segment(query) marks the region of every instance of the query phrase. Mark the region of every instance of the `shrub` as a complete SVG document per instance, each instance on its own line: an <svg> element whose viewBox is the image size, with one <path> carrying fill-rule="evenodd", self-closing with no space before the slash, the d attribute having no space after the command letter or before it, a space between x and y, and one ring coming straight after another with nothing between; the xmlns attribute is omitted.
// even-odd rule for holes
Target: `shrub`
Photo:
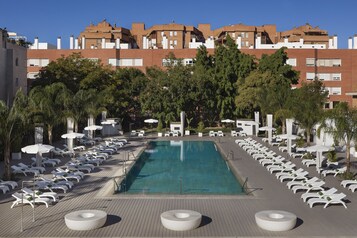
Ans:
<svg viewBox="0 0 357 238"><path fill-rule="evenodd" d="M326 155L328 160L331 162L336 162L337 160L337 153L334 151L329 151Z"/></svg>
<svg viewBox="0 0 357 238"><path fill-rule="evenodd" d="M198 129L197 127L198 132L203 132L204 128L204 124L201 120L198 124Z"/></svg>

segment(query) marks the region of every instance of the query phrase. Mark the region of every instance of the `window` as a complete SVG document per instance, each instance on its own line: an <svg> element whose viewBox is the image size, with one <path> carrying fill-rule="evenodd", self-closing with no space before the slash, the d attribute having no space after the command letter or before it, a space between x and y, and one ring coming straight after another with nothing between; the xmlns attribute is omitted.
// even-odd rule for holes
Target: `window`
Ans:
<svg viewBox="0 0 357 238"><path fill-rule="evenodd" d="M177 40L174 40L174 45L177 46Z"/></svg>
<svg viewBox="0 0 357 238"><path fill-rule="evenodd" d="M241 37L244 38L245 34L245 32L241 32Z"/></svg>
<svg viewBox="0 0 357 238"><path fill-rule="evenodd" d="M247 34L246 32L245 37L248 38L249 36L248 32Z"/></svg>
<svg viewBox="0 0 357 238"><path fill-rule="evenodd" d="M49 59L28 59L27 62L27 66L32 67L30 66L40 67L44 67L48 65L49 63Z"/></svg>
<svg viewBox="0 0 357 238"><path fill-rule="evenodd" d="M332 80L340 81L341 79L341 73L336 73L332 74Z"/></svg>
<svg viewBox="0 0 357 238"><path fill-rule="evenodd" d="M306 58L306 66L315 66L315 58Z"/></svg>
<svg viewBox="0 0 357 238"><path fill-rule="evenodd" d="M177 36L177 31L174 31L174 36Z"/></svg>
<svg viewBox="0 0 357 238"><path fill-rule="evenodd" d="M314 80L315 78L315 73L306 73L306 80Z"/></svg>
<svg viewBox="0 0 357 238"><path fill-rule="evenodd" d="M171 36L173 36L173 31L170 31L169 34Z"/></svg>
<svg viewBox="0 0 357 238"><path fill-rule="evenodd" d="M317 63L317 66L326 67L340 67L341 65L341 59L318 59L316 63Z"/></svg>
<svg viewBox="0 0 357 238"><path fill-rule="evenodd" d="M119 59L109 59L108 62L109 65L115 66L119 66Z"/></svg>
<svg viewBox="0 0 357 238"><path fill-rule="evenodd" d="M335 67L340 67L342 64L341 59L333 59L332 66Z"/></svg>
<svg viewBox="0 0 357 238"><path fill-rule="evenodd" d="M330 91L330 95L341 95L341 87L333 87L329 88L332 89Z"/></svg>
<svg viewBox="0 0 357 238"><path fill-rule="evenodd" d="M19 80L20 79L16 78L15 85L17 88L19 85Z"/></svg>
<svg viewBox="0 0 357 238"><path fill-rule="evenodd" d="M38 72L32 72L27 74L27 78L31 79L35 79L38 74Z"/></svg>
<svg viewBox="0 0 357 238"><path fill-rule="evenodd" d="M17 57L15 61L15 66L18 66L19 64L19 59Z"/></svg>
<svg viewBox="0 0 357 238"><path fill-rule="evenodd" d="M120 62L120 66L133 66L133 60L131 59L121 59Z"/></svg>
<svg viewBox="0 0 357 238"><path fill-rule="evenodd" d="M134 66L143 66L143 59L134 59Z"/></svg>
<svg viewBox="0 0 357 238"><path fill-rule="evenodd" d="M293 66L297 66L297 59L295 58L289 58L286 62L286 64Z"/></svg>

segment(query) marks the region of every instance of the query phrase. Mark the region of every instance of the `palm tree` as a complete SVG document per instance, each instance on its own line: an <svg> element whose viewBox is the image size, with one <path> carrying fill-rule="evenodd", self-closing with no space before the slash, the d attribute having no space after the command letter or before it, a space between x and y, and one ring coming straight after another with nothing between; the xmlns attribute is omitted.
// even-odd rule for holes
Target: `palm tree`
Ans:
<svg viewBox="0 0 357 238"><path fill-rule="evenodd" d="M43 87L41 86L34 87L30 92L29 96L31 104L32 111L40 116L40 121L47 127L49 144L52 144L53 133L53 127L65 121L64 112L64 105L69 96L70 92L67 88L63 83L54 83Z"/></svg>
<svg viewBox="0 0 357 238"><path fill-rule="evenodd" d="M325 112L325 115L318 130L318 134L322 128L326 133L331 134L336 141L344 141L346 148L346 165L347 169L346 171L346 175L350 175L350 152L351 142L357 140L357 108L350 108L346 102L341 102L333 109Z"/></svg>
<svg viewBox="0 0 357 238"><path fill-rule="evenodd" d="M79 123L83 121L91 115L95 118L104 108L100 106L100 100L99 102L100 97L96 91L94 90L79 90L77 93L69 97L69 99L66 103L66 115L74 119L74 130L76 133L79 129Z"/></svg>
<svg viewBox="0 0 357 238"><path fill-rule="evenodd" d="M13 104L10 109L3 101L0 101L0 141L2 142L4 150L4 163L5 171L4 176L6 180L11 179L11 173L10 162L11 158L10 156L12 143L20 138L24 135L26 127L27 121L27 114L28 103L27 98L20 89L16 95Z"/></svg>

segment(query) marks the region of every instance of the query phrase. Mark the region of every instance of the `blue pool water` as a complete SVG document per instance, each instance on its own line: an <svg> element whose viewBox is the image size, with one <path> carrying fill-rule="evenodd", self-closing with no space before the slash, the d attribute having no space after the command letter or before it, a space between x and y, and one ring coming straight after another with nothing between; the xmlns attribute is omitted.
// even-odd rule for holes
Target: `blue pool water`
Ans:
<svg viewBox="0 0 357 238"><path fill-rule="evenodd" d="M242 187L217 149L215 144L210 141L153 141L148 144L147 149L143 152L120 185L120 193L137 194L173 194L232 195L245 194Z"/></svg>

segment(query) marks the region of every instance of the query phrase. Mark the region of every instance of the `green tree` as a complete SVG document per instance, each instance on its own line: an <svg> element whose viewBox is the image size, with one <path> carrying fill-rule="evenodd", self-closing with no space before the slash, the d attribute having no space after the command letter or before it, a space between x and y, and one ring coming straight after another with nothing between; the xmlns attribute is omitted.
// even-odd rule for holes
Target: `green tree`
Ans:
<svg viewBox="0 0 357 238"><path fill-rule="evenodd" d="M217 106L216 99L216 88L213 79L213 62L212 56L210 56L205 46L200 46L202 47L198 48L192 71L192 87L193 97L191 103L193 110L192 112L187 111L187 116L192 117L196 119L196 123L203 120L209 116L207 115L218 115L219 113Z"/></svg>
<svg viewBox="0 0 357 238"><path fill-rule="evenodd" d="M3 153L4 157L4 177L7 181L11 179L11 169L10 165L11 155L11 147L14 142L20 138L25 134L28 123L28 100L22 91L18 91L16 95L12 106L8 107L4 102L5 101L0 101L0 122L1 126L0 129L0 140L2 144L4 149Z"/></svg>
<svg viewBox="0 0 357 238"><path fill-rule="evenodd" d="M294 117L302 128L305 129L307 140L307 144L310 145L310 136L312 132L313 127L320 121L323 115L323 106L326 100L328 92L325 90L322 82L318 80L314 80L313 82L307 83L302 83L301 88L293 90L293 96L291 97L290 108L294 115Z"/></svg>
<svg viewBox="0 0 357 238"><path fill-rule="evenodd" d="M219 118L232 118L236 112L235 103L235 98L237 94L237 84L240 66L240 54L241 54L233 40L228 34L227 36L225 45L221 45L216 48L214 58L215 65L214 72L214 86L216 89L216 93L217 107L219 111Z"/></svg>
<svg viewBox="0 0 357 238"><path fill-rule="evenodd" d="M62 83L54 83L43 87L39 86L32 89L29 94L31 109L37 117L37 122L43 123L46 127L48 132L48 138L49 144L52 144L53 134L53 130L55 126L60 124L65 121L65 108L64 106L69 97L70 93L66 86Z"/></svg>
<svg viewBox="0 0 357 238"><path fill-rule="evenodd" d="M334 108L325 112L324 117L322 117L321 124L318 130L318 134L322 129L327 133L333 136L335 141L343 141L346 146L346 168L347 166L346 174L349 175L350 171L351 164L350 153L351 143L357 140L357 108L350 108L346 102L341 102Z"/></svg>
<svg viewBox="0 0 357 238"><path fill-rule="evenodd" d="M236 103L238 111L242 114L246 114L251 115L253 111L260 110L262 118L264 119L267 113L275 114L277 112L282 110L286 112L288 109L287 101L291 94L291 85L298 83L298 72L292 69L290 65L286 64L287 58L284 48L277 50L274 54L268 55L262 55L256 70L252 71L240 86L238 90L239 95L236 98ZM280 121L284 126L284 119ZM278 117L280 119L284 118Z"/></svg>
<svg viewBox="0 0 357 238"><path fill-rule="evenodd" d="M32 85L33 87L38 86L44 86L52 84L52 83L61 82L66 85L68 89L75 93L79 90L79 89L83 80L82 87L86 88L91 87L101 87L101 84L107 76L107 71L109 70L104 70L102 65L100 61L96 61L88 59L82 57L80 53L74 53L66 57L63 56L55 61L50 62L47 66L40 70L38 78Z"/></svg>

